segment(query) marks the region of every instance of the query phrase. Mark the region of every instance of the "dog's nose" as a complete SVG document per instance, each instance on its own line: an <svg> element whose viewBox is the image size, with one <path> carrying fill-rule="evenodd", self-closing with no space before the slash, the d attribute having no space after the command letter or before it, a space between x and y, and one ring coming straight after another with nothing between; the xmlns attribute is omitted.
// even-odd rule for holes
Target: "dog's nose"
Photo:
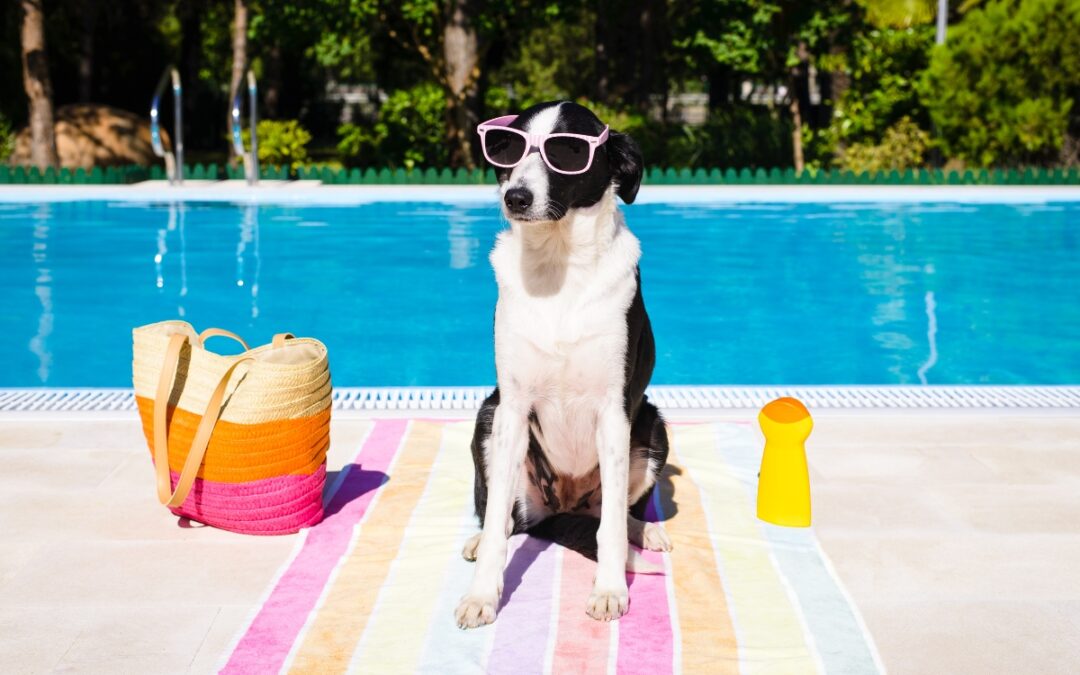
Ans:
<svg viewBox="0 0 1080 675"><path fill-rule="evenodd" d="M514 188L507 191L504 197L504 201L510 213L517 214L522 214L530 207L533 202L533 195L528 189L522 188Z"/></svg>

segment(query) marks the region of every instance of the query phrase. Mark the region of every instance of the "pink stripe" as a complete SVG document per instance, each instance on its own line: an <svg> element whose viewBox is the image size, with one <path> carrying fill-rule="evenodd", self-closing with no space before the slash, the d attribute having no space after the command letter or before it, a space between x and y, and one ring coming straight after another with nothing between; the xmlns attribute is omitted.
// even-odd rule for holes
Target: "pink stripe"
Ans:
<svg viewBox="0 0 1080 675"><path fill-rule="evenodd" d="M611 624L592 619L585 612L586 603L591 593L597 564L576 553L568 550L564 552L561 579L559 622L551 673L584 673L605 671L609 656Z"/></svg>
<svg viewBox="0 0 1080 675"><path fill-rule="evenodd" d="M505 585L496 622L494 646L489 659L487 672L496 675L508 674L523 675L542 672L549 636L550 617L552 610L552 589L557 553L555 544L523 535L516 535L524 540L511 552L505 578Z"/></svg>
<svg viewBox="0 0 1080 675"><path fill-rule="evenodd" d="M628 573L630 597L629 612L619 620L619 642L616 667L617 673L648 673L652 675L661 675L673 672L673 636L667 586L665 574L638 574ZM663 569L664 561L662 554L650 551L641 551L645 561ZM655 507L657 494L650 500L645 520L654 522L658 520Z"/></svg>
<svg viewBox="0 0 1080 675"><path fill-rule="evenodd" d="M337 491L326 504L324 521L317 527L310 530L301 550L282 576L234 651L222 673L255 673L278 672L309 615L313 609L338 561L347 551L354 529L386 477L385 472L399 447L408 423L405 419L378 421Z"/></svg>

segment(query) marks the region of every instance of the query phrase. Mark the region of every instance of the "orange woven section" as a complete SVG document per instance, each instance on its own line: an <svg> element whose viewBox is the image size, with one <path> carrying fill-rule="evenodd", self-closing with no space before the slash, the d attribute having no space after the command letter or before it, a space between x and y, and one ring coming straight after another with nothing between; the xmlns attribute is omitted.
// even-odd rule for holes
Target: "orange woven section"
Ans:
<svg viewBox="0 0 1080 675"><path fill-rule="evenodd" d="M197 477L218 482L239 483L287 475L305 475L313 473L324 462L329 443L330 406L314 416L254 424L238 424L218 420ZM184 409L170 406L167 412L170 469L181 472L201 417ZM145 397L135 397L151 455L154 449L153 416L153 400Z"/></svg>

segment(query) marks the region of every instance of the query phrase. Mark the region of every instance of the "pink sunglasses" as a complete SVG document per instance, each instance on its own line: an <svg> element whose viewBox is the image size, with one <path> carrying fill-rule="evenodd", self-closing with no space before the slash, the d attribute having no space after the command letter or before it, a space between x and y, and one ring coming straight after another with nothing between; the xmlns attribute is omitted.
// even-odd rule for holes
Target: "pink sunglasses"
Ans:
<svg viewBox="0 0 1080 675"><path fill-rule="evenodd" d="M477 130L480 136L483 153L488 162L500 168L511 168L521 163L534 147L538 149L545 164L553 171L567 175L581 174L588 170L592 163L596 148L605 143L609 135L609 128L606 124L600 136L563 133L533 135L508 126L519 116L508 115L489 120L478 125Z"/></svg>

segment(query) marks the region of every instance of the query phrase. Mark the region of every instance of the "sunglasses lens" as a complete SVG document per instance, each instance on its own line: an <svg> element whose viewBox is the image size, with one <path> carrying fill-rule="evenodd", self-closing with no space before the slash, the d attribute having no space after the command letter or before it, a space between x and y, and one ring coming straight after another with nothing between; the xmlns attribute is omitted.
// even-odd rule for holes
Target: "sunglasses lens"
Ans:
<svg viewBox="0 0 1080 675"><path fill-rule="evenodd" d="M576 138L556 136L547 140L544 145L545 155L554 168L561 171L578 172L586 169L590 160L590 150L588 141Z"/></svg>
<svg viewBox="0 0 1080 675"><path fill-rule="evenodd" d="M484 137L485 152L490 161L499 165L512 165L518 162L524 156L526 149L526 141L524 137L511 131L495 129L487 131Z"/></svg>

